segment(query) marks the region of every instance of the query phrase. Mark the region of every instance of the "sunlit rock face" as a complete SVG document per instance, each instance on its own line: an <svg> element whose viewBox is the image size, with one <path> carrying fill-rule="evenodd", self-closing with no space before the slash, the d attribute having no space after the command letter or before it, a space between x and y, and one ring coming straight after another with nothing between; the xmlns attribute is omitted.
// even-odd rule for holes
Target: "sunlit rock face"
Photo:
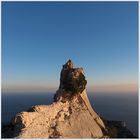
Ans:
<svg viewBox="0 0 140 140"><path fill-rule="evenodd" d="M28 111L21 112L16 115L11 122L9 126L5 128L5 133L3 133L3 137L26 138L102 138L117 137L116 129L112 131L107 124L105 125L104 121L100 117L92 108L88 99L86 91L86 86L87 82L85 78L83 68L74 68L71 60L69 60L63 67L61 71L60 80L60 85L54 97L54 102L50 105L39 105L31 107ZM10 134L10 136L6 135Z"/></svg>

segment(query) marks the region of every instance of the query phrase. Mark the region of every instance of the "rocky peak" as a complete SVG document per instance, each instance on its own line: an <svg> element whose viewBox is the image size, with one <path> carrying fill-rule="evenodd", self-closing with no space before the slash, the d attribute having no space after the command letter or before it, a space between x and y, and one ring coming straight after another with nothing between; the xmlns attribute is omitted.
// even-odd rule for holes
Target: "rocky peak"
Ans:
<svg viewBox="0 0 140 140"><path fill-rule="evenodd" d="M70 59L66 62L67 63L63 65L63 69L66 69L64 70L68 69L72 69L73 67L73 63L71 59Z"/></svg>
<svg viewBox="0 0 140 140"><path fill-rule="evenodd" d="M66 95L66 93L67 93L69 97L71 97L77 94L79 94L83 92L86 87L87 81L86 81L84 73L83 68L74 68L73 65L74 67L72 60L68 60L66 63L65 65L64 63L62 70L61 69L60 80L60 84L59 88L57 92L58 93L61 93L62 96ZM57 93L55 96L55 98L57 98L57 94L58 95ZM65 94L63 94L64 92ZM60 94L59 95L60 97Z"/></svg>
<svg viewBox="0 0 140 140"><path fill-rule="evenodd" d="M63 65L60 76L60 85L54 97L54 102L50 105L37 105L32 107L26 111L23 111L17 114L12 120L10 124L2 128L3 132L1 133L3 138L11 137L18 138L102 138L119 137L121 133L124 137L130 136L134 137L132 133L125 128L121 126L121 123L115 122L106 121L99 116L92 108L88 99L86 91L86 86L87 82L84 73L83 68L74 68L71 60L67 60L69 61ZM123 134L122 133L123 130Z"/></svg>

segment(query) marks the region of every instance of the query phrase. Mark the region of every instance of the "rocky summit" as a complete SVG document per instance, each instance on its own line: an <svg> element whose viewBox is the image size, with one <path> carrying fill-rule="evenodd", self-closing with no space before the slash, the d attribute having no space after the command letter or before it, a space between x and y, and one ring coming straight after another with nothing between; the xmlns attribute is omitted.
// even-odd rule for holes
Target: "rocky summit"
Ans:
<svg viewBox="0 0 140 140"><path fill-rule="evenodd" d="M95 112L91 106L86 92L86 86L87 82L85 77L83 68L74 68L72 61L68 59L68 61L63 67L61 71L59 88L54 96L54 102L50 105L40 105L34 106L30 108L26 111L18 113L11 121L11 123L2 127L2 137L5 138L133 138L135 137L131 132L124 124L123 122L119 121L108 121L104 119Z"/></svg>

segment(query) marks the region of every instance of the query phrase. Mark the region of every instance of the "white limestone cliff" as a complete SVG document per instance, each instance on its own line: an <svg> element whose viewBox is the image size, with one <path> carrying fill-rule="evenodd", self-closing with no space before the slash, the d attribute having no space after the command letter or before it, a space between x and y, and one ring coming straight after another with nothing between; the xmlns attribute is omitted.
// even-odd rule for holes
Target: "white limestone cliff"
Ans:
<svg viewBox="0 0 140 140"><path fill-rule="evenodd" d="M71 60L69 60L63 67L61 73L60 80L60 84L59 88L54 97L54 102L50 105L39 105L31 107L28 111L18 113L14 118L11 123L10 128L6 129L11 133L11 137L18 138L109 138L111 135L109 131L109 128L100 117L92 108L89 101L88 96L87 98L86 87L87 82L85 79L84 73L82 68L73 68L73 64ZM113 136L117 136L115 135L113 134Z"/></svg>

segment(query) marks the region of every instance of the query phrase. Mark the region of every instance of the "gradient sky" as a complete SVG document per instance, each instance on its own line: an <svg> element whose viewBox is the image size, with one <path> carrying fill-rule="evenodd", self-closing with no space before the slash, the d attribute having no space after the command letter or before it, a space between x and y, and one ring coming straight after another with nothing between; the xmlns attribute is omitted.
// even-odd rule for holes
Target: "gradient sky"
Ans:
<svg viewBox="0 0 140 140"><path fill-rule="evenodd" d="M119 90L133 91L137 90L138 76L138 2L2 2L2 89L7 92L22 91L44 91L56 89L58 88L59 84L60 73L62 66L69 58L73 60L76 67L83 67L85 71L89 89L92 90L102 91L111 89L116 91Z"/></svg>

